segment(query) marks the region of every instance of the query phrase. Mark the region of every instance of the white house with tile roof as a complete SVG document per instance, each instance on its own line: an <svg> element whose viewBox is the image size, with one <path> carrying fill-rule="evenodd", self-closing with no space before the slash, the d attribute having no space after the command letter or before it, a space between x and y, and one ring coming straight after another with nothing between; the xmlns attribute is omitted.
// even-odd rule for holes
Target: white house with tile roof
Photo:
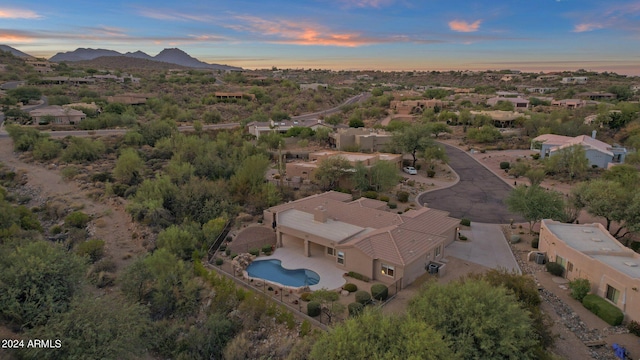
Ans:
<svg viewBox="0 0 640 360"><path fill-rule="evenodd" d="M589 165L605 169L614 164L623 163L627 152L626 148L617 146L613 146L596 139L594 130L591 137L583 135L572 137L550 134L541 135L533 139L531 145L531 150L540 150L540 157L543 158L552 156L562 149L575 145L581 145L585 150L585 155L589 161Z"/></svg>
<svg viewBox="0 0 640 360"><path fill-rule="evenodd" d="M449 217L447 212L426 208L414 210L399 214L384 210L385 206L380 201L358 200L353 201L351 195L334 192L327 192L270 208L264 211L264 222L272 224L276 232L278 247L302 247L302 256L313 257L326 257L334 259L335 266L347 272L354 271L375 280L390 284L400 281L401 288L409 285L417 278L427 272L428 264L443 259L445 246L455 240L459 220Z"/></svg>

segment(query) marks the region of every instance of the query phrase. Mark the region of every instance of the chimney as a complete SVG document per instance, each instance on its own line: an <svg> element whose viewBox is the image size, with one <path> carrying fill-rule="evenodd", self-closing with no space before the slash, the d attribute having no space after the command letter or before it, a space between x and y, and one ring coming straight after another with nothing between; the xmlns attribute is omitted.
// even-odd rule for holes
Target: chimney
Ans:
<svg viewBox="0 0 640 360"><path fill-rule="evenodd" d="M595 130L593 130L592 133L591 137L594 139L596 139L596 135L597 131Z"/></svg>
<svg viewBox="0 0 640 360"><path fill-rule="evenodd" d="M327 213L326 209L322 206L319 206L314 209L313 213L315 222L324 223L327 221Z"/></svg>

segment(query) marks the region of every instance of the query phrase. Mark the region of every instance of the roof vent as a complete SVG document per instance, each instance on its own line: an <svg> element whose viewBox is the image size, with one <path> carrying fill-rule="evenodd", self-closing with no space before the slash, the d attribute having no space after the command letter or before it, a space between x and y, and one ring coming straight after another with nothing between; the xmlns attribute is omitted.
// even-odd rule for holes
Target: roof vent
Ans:
<svg viewBox="0 0 640 360"><path fill-rule="evenodd" d="M599 238L594 238L596 237L590 239L594 242L602 242L603 240Z"/></svg>
<svg viewBox="0 0 640 360"><path fill-rule="evenodd" d="M624 265L631 267L637 267L638 265L639 264L630 261L626 261L625 263L624 261Z"/></svg>
<svg viewBox="0 0 640 360"><path fill-rule="evenodd" d="M593 233L593 230L589 229L583 229L583 232L586 233Z"/></svg>
<svg viewBox="0 0 640 360"><path fill-rule="evenodd" d="M602 249L601 247L601 251L612 251L612 249L607 247L603 247Z"/></svg>

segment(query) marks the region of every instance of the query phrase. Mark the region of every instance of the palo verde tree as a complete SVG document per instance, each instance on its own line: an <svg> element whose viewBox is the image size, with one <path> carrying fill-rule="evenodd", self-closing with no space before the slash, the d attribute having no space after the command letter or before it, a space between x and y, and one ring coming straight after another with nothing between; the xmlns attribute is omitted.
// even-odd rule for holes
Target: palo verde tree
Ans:
<svg viewBox="0 0 640 360"><path fill-rule="evenodd" d="M581 145L577 144L559 150L553 155L547 159L546 158L544 163L547 173L563 175L572 181L585 175L588 169L588 160L584 149Z"/></svg>
<svg viewBox="0 0 640 360"><path fill-rule="evenodd" d="M412 164L415 167L417 160L417 155L433 144L433 141L431 137L432 133L432 129L427 123L413 127L405 127L398 131L393 133L391 143L391 147L393 151L411 155L413 159Z"/></svg>
<svg viewBox="0 0 640 360"><path fill-rule="evenodd" d="M555 191L548 191L538 186L531 186L519 185L511 191L505 201L509 211L521 215L525 220L529 222L529 228L532 232L535 224L541 220L549 218L559 220L564 220L564 202L563 195Z"/></svg>
<svg viewBox="0 0 640 360"><path fill-rule="evenodd" d="M341 156L334 156L321 160L314 174L315 179L319 182L320 186L325 190L336 190L339 186L340 179L346 175L352 173L351 169L353 168L349 161L345 158Z"/></svg>
<svg viewBox="0 0 640 360"><path fill-rule="evenodd" d="M421 320L443 334L445 341L450 342L456 355L464 359L501 359L510 358L517 353L519 359L536 359L535 352L538 342L531 320L527 311L523 309L516 298L504 287L491 285L483 280L467 279L446 284L432 282L423 287L415 298L411 300L409 307L409 317Z"/></svg>

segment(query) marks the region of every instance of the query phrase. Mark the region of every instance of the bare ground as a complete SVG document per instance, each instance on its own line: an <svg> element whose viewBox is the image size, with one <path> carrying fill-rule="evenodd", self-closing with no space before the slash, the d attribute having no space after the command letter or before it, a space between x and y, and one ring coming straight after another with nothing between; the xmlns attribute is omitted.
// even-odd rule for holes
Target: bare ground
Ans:
<svg viewBox="0 0 640 360"><path fill-rule="evenodd" d="M125 211L123 203L117 199L110 199L105 203L91 199L87 196L92 189L82 188L73 181L65 181L54 164L42 166L24 162L13 150L13 141L8 138L1 138L0 143L0 162L17 172L22 171L26 173L27 179L25 186L37 195L28 205L33 206L41 206L48 203L59 202L70 209L80 209L91 216L92 220L88 227L91 238L101 239L105 241L105 248L106 256L110 256L116 265L118 273L128 265L137 256L146 252L142 244L142 236L133 239L132 234L141 234L146 233L139 225L132 222L130 217Z"/></svg>

